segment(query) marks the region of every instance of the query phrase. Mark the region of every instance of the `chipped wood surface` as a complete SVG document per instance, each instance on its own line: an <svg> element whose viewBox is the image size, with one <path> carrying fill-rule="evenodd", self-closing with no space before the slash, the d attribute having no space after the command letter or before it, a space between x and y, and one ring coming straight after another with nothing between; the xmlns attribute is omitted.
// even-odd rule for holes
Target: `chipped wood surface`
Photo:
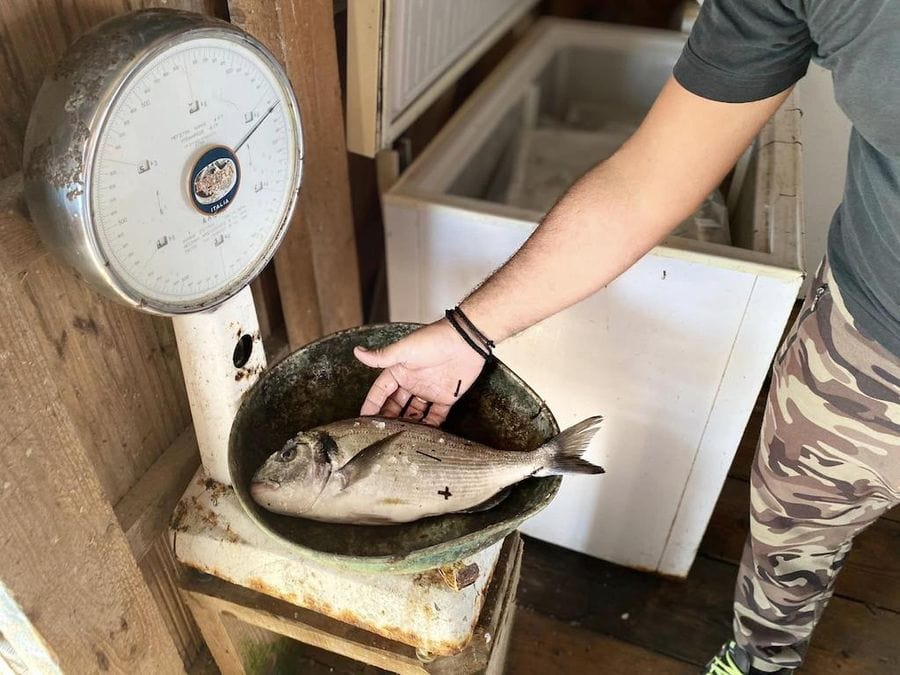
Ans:
<svg viewBox="0 0 900 675"><path fill-rule="evenodd" d="M121 526L125 533L135 558L140 561L166 531L169 519L178 501L200 464L199 452L193 426L187 428L157 460L135 485L115 506L115 512Z"/></svg>
<svg viewBox="0 0 900 675"><path fill-rule="evenodd" d="M223 618L216 608L202 602L197 602L191 594L187 594L187 603L201 631L205 641L220 672L227 675L243 675L245 671L238 647L233 641L223 622Z"/></svg>
<svg viewBox="0 0 900 675"><path fill-rule="evenodd" d="M220 668L225 672L230 669L240 651L233 643L222 623L221 614L226 613L246 623L320 648L399 673L422 675L426 673L415 656L413 649L291 604L217 579L212 579L201 584L188 580L184 585L189 604Z"/></svg>
<svg viewBox="0 0 900 675"><path fill-rule="evenodd" d="M297 348L325 334L360 324L362 316L357 257L349 190L349 181L332 4L315 0L229 0L231 21L260 39L284 64L300 105L304 136L304 170L299 202L290 229L274 259L288 339L292 348Z"/></svg>
<svg viewBox="0 0 900 675"><path fill-rule="evenodd" d="M66 397L58 381L58 368L41 332L33 330L29 296L23 293L17 278L0 273L0 315L8 338L0 347L0 366L5 374L0 380L0 396L7 406L0 420L0 513L0 567L4 583L47 644L63 672L179 672L184 668L160 612L141 576L89 457L89 439L83 439L66 403Z"/></svg>
<svg viewBox="0 0 900 675"><path fill-rule="evenodd" d="M149 589L164 618L171 638L184 664L193 664L204 648L203 638L178 588L178 583L187 571L177 562L171 549L167 531L158 535L139 563L140 568Z"/></svg>
<svg viewBox="0 0 900 675"><path fill-rule="evenodd" d="M104 299L79 280L44 248L29 222L21 192L21 178L17 175L5 180L0 188L0 271L20 302L19 310L43 357L47 360L63 403L97 473L106 498L113 504L120 499L191 421L171 321L142 314Z"/></svg>

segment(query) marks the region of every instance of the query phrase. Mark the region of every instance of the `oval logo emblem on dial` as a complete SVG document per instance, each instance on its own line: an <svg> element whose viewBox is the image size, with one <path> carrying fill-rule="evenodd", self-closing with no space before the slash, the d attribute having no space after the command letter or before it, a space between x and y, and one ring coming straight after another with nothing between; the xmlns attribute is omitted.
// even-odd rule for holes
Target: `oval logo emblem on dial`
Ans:
<svg viewBox="0 0 900 675"><path fill-rule="evenodd" d="M240 168L237 158L231 150L223 146L217 146L203 153L195 164L191 172L189 189L194 205L200 210L209 214L215 214L227 208L233 200L240 185Z"/></svg>

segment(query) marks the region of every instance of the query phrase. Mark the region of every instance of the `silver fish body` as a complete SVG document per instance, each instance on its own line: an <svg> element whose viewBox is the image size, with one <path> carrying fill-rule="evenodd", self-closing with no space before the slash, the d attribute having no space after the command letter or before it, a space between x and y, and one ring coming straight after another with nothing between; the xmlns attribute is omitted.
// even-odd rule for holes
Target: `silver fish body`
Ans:
<svg viewBox="0 0 900 675"><path fill-rule="evenodd" d="M253 499L266 509L283 514L336 523L381 524L407 522L434 515L477 509L491 502L509 486L531 476L571 473L603 473L603 469L581 458L597 430L601 418L591 418L572 427L531 452L497 450L424 425L377 417L365 417L332 423L295 436L283 448L269 457L253 478L250 490Z"/></svg>

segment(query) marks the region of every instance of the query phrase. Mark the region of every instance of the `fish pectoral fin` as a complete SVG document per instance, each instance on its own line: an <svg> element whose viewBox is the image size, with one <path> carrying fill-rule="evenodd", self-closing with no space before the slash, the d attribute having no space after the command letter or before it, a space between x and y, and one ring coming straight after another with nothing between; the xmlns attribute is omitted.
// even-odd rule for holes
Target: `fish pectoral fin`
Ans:
<svg viewBox="0 0 900 675"><path fill-rule="evenodd" d="M372 474L374 469L391 449L392 444L405 433L404 429L383 438L362 449L339 470L334 474L341 482L341 490L345 489L354 483Z"/></svg>
<svg viewBox="0 0 900 675"><path fill-rule="evenodd" d="M498 505L508 497L512 489L512 486L508 486L491 497L479 504L470 508L458 511L457 513L478 513L486 511Z"/></svg>

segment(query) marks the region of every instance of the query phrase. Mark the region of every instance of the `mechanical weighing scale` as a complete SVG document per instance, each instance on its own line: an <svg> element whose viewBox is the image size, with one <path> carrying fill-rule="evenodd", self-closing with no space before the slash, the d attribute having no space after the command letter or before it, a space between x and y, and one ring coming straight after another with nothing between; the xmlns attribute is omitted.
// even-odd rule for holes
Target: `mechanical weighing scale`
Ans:
<svg viewBox="0 0 900 675"><path fill-rule="evenodd" d="M26 195L32 218L46 244L96 290L139 311L172 316L202 463L177 509L179 522L171 533L177 559L183 563L235 583L341 619L416 647L423 656L458 650L469 640L502 545L499 541L465 559L481 571L472 585L457 591L438 581L425 583L421 574L388 574L342 569L305 558L256 525L234 494L228 460L229 433L243 395L255 384L267 366L249 285L274 254L285 233L298 196L303 164L302 126L297 103L282 67L258 41L225 21L174 10L142 10L107 21L76 42L39 91L26 136Z"/></svg>

